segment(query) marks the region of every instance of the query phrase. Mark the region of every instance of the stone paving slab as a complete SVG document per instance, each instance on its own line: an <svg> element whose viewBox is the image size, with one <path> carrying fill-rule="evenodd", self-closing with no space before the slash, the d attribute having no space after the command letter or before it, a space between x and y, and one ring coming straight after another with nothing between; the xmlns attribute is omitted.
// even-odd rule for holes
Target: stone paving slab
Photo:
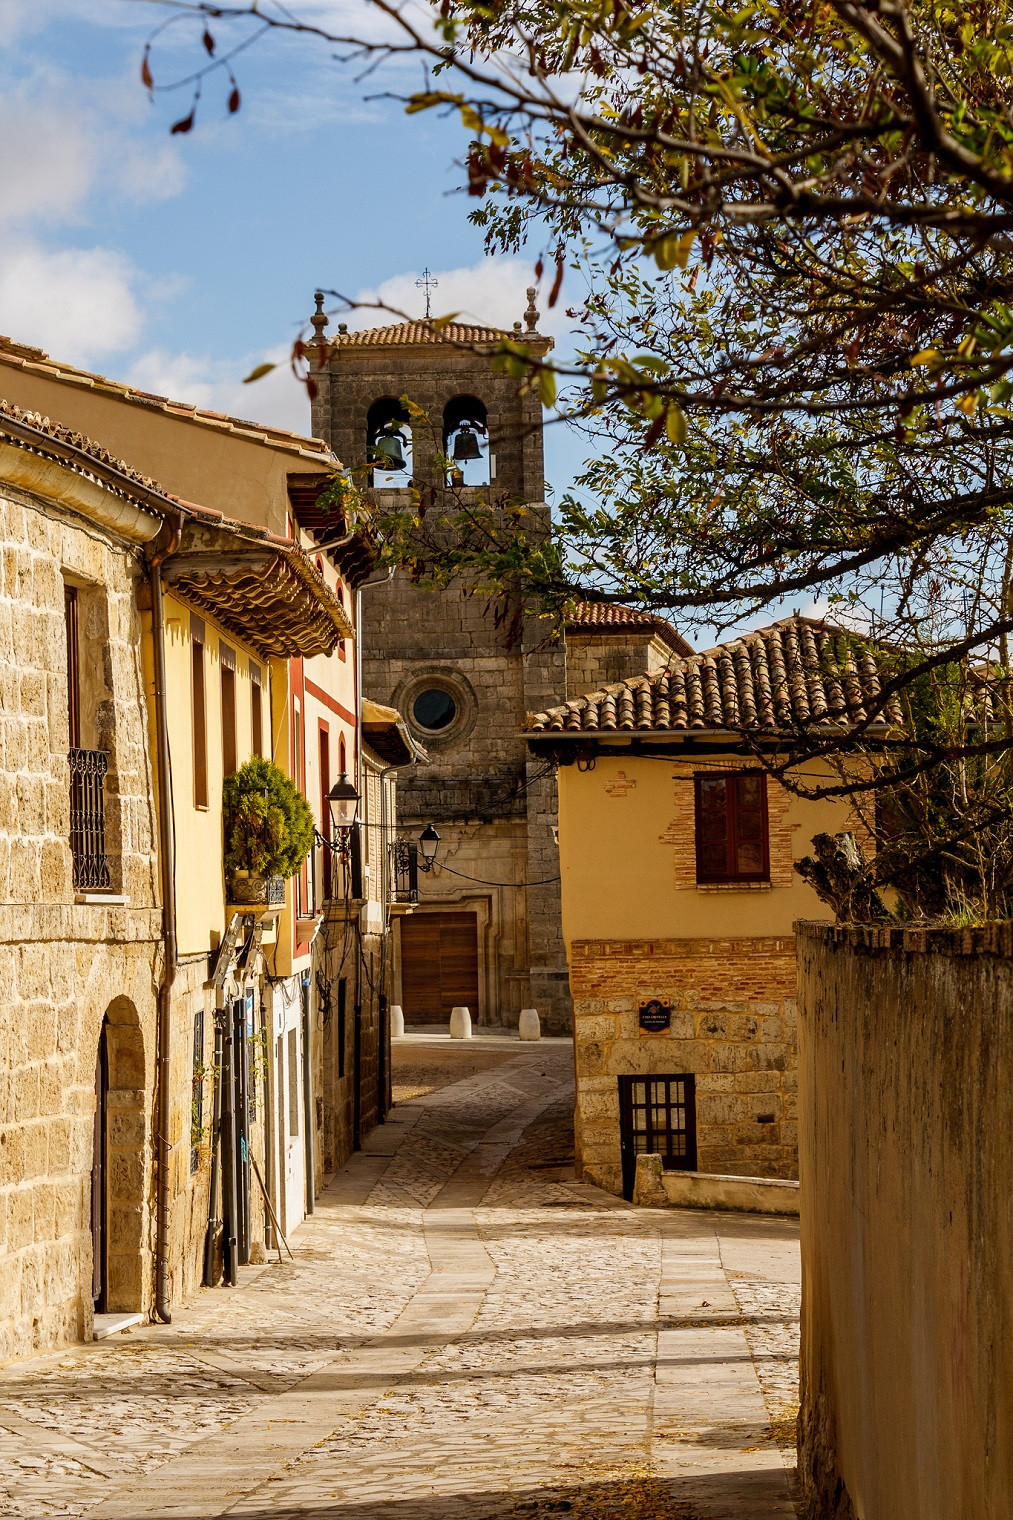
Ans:
<svg viewBox="0 0 1013 1520"><path fill-rule="evenodd" d="M242 1270L239 1289L205 1290L166 1327L152 1326L5 1369L0 1384L0 1515L11 1520L213 1520L547 1520L566 1510L569 1520L789 1520L797 1385L798 1277L797 1229L792 1223L691 1211L636 1209L573 1179L571 1048L566 1040L519 1047L495 1037L506 1058L476 1071L447 1041L427 1040L431 1090L403 1104L324 1190L315 1213L291 1239L296 1260Z"/></svg>

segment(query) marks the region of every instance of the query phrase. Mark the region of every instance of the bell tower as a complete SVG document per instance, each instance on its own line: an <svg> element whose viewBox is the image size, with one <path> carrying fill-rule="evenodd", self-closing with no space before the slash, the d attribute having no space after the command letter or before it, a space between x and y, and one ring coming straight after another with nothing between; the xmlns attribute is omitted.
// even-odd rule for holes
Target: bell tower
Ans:
<svg viewBox="0 0 1013 1520"><path fill-rule="evenodd" d="M420 877L420 907L400 921L402 982L399 999L409 1024L446 1024L452 1006L466 1003L477 1025L515 1027L521 1007L537 1007L545 1033L565 1033L571 1026L571 1005L561 928L554 774L529 756L521 734L525 713L566 699L565 651L540 620L520 618L520 609L468 594L460 585L431 591L399 573L389 582L362 588L362 658L364 695L399 710L431 761L398 777L399 826L413 838L431 821L442 836L435 871ZM314 369L313 429L366 487L391 503L411 486L433 494L450 484L466 501L470 491L525 503L546 517L541 404L493 363L503 338L514 338L539 357L551 350L551 339L540 334L532 289L526 312L510 332L459 323L437 328L426 319L325 336L321 297L313 324L327 359Z"/></svg>

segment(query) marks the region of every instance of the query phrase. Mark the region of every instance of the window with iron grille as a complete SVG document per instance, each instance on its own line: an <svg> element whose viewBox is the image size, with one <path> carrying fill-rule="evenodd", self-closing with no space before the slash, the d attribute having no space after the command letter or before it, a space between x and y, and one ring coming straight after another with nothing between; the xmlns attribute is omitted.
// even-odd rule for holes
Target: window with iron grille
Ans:
<svg viewBox="0 0 1013 1520"><path fill-rule="evenodd" d="M697 1161L695 1097L695 1075L685 1073L681 1074L619 1076L621 1147L624 1196L631 1200L638 1154L656 1154L661 1156L663 1168L667 1170L695 1170Z"/></svg>
<svg viewBox="0 0 1013 1520"><path fill-rule="evenodd" d="M766 776L762 771L748 770L728 773L698 773L695 778L695 824L697 879L699 883L769 881L769 863Z"/></svg>

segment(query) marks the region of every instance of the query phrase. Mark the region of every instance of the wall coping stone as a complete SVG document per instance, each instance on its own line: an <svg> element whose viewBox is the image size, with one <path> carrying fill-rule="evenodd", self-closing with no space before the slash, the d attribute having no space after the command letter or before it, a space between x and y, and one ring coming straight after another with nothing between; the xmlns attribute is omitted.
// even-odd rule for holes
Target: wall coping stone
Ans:
<svg viewBox="0 0 1013 1520"><path fill-rule="evenodd" d="M897 952L960 956L988 954L1013 959L1013 921L987 923L971 927L871 925L835 925L805 920L794 923L795 932L800 941L867 952Z"/></svg>

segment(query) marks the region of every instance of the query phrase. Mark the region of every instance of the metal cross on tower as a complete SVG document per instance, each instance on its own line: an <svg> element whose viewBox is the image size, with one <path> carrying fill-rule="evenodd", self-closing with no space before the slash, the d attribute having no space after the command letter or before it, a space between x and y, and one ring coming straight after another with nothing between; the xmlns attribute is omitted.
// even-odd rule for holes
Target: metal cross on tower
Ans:
<svg viewBox="0 0 1013 1520"><path fill-rule="evenodd" d="M415 281L416 287L425 291L426 307L425 315L428 320L431 316L431 292L438 287L438 281L426 267L423 271L421 277Z"/></svg>

